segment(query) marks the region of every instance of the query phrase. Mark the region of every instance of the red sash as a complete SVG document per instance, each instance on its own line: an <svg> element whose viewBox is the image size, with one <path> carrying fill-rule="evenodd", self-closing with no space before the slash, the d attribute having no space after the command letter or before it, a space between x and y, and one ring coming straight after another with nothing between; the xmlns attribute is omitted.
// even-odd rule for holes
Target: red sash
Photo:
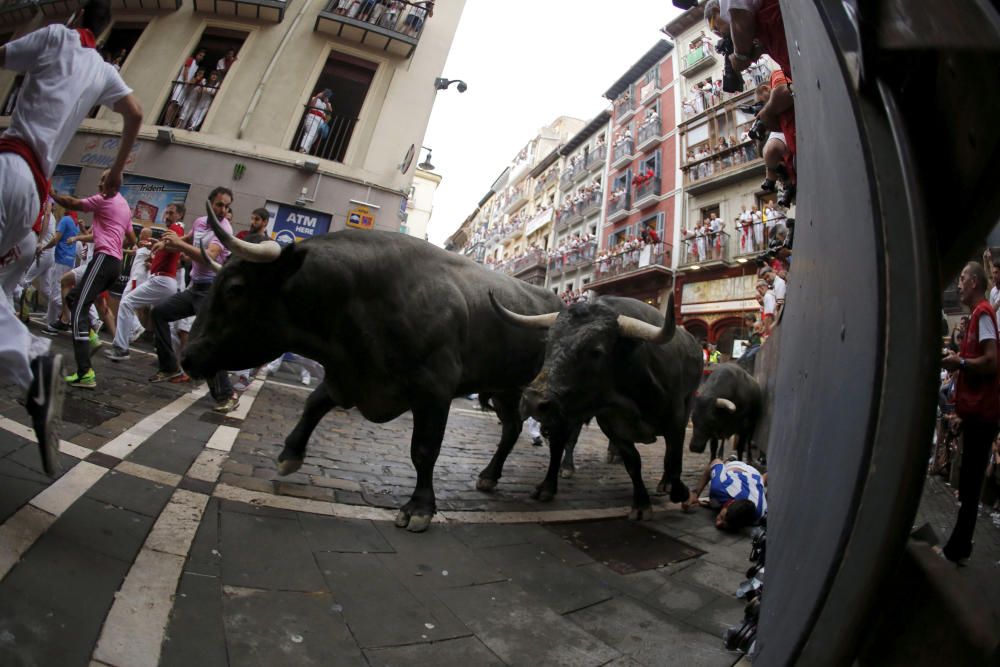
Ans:
<svg viewBox="0 0 1000 667"><path fill-rule="evenodd" d="M31 171L39 198L39 211L32 228L38 234L41 230L42 211L44 203L50 188L49 181L42 168L40 161L30 146L24 140L14 137L2 136L0 140L0 153L13 153L21 157L28 165Z"/></svg>

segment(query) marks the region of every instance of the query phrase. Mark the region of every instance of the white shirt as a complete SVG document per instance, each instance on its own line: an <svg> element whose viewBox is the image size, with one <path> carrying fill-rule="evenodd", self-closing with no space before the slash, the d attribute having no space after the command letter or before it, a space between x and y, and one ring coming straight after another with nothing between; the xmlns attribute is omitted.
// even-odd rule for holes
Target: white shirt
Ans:
<svg viewBox="0 0 1000 667"><path fill-rule="evenodd" d="M991 340L997 340L997 332L996 323L988 315L984 314L979 317L978 334L978 341Z"/></svg>
<svg viewBox="0 0 1000 667"><path fill-rule="evenodd" d="M761 5L762 0L720 0L720 17L727 22L731 22L731 9L744 9L756 13Z"/></svg>
<svg viewBox="0 0 1000 667"><path fill-rule="evenodd" d="M140 285L148 278L149 270L146 264L146 260L150 257L151 250L146 247L141 247L136 250L130 272L129 280L134 282L136 286Z"/></svg>
<svg viewBox="0 0 1000 667"><path fill-rule="evenodd" d="M774 316L776 312L776 299L774 293L769 290L763 294L762 315L770 315Z"/></svg>
<svg viewBox="0 0 1000 667"><path fill-rule="evenodd" d="M50 213L47 218L44 224L43 232L38 243L38 247L43 247L51 241L56 232L57 222L53 214ZM53 255L55 247L53 247L43 251L43 255Z"/></svg>
<svg viewBox="0 0 1000 667"><path fill-rule="evenodd" d="M22 139L30 145L39 159L45 174L50 177L81 122L95 105L104 105L110 107L132 92L112 65L105 62L95 49L81 46L78 32L61 25L53 24L6 44L5 68L26 74L16 107L5 135Z"/></svg>
<svg viewBox="0 0 1000 667"><path fill-rule="evenodd" d="M786 288L787 288L786 281L779 276L776 275L772 284L771 287L778 302L782 302L785 300Z"/></svg>

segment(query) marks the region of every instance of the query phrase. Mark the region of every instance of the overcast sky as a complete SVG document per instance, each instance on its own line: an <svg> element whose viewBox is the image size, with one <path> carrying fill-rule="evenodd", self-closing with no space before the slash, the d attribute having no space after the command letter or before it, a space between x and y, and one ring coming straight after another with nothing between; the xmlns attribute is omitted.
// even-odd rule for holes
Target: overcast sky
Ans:
<svg viewBox="0 0 1000 667"><path fill-rule="evenodd" d="M423 145L433 149L432 164L443 179L435 195L428 233L430 241L439 245L456 230L519 150L543 127L562 114L588 121L610 104L601 95L664 35L659 29L680 13L668 0L467 0L443 74L447 78L465 80L469 89L460 95L454 86L438 93Z"/></svg>

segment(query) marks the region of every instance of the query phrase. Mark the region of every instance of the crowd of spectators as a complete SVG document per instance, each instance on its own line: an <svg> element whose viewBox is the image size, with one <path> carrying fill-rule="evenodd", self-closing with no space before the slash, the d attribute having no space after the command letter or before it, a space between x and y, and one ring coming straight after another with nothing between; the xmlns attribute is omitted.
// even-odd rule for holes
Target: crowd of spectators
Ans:
<svg viewBox="0 0 1000 667"><path fill-rule="evenodd" d="M727 137L720 137L716 143L705 142L696 147L689 149L686 155L686 167L689 178L693 181L711 177L731 167L749 162L762 157L758 148L743 131L739 140L733 135Z"/></svg>
<svg viewBox="0 0 1000 667"><path fill-rule="evenodd" d="M205 62L207 51L203 48L199 48L186 59L179 72L172 88L170 99L163 115L162 124L172 127L194 131L199 130L218 92L220 85L237 60L237 49L230 49L213 64Z"/></svg>
<svg viewBox="0 0 1000 667"><path fill-rule="evenodd" d="M587 232L572 234L554 248L547 252L549 270L562 270L593 261L596 248L596 240L594 236Z"/></svg>
<svg viewBox="0 0 1000 667"><path fill-rule="evenodd" d="M745 95L745 90L734 93L727 93L722 90L722 79L713 79L709 77L692 86L687 97L682 100L682 113L685 120L697 115L726 101ZM771 69L765 61L758 60L741 73L745 89L753 89L760 85L768 83L771 72Z"/></svg>
<svg viewBox="0 0 1000 667"><path fill-rule="evenodd" d="M665 255L665 250L658 233L654 228L644 227L638 236L634 235L623 238L608 250L601 252L596 259L595 279L627 272L638 268L644 264L644 255L646 255L649 263L661 263L669 260Z"/></svg>
<svg viewBox="0 0 1000 667"><path fill-rule="evenodd" d="M399 0L338 0L332 13L414 37L419 36L425 20L433 15L434 0L428 0L410 3Z"/></svg>
<svg viewBox="0 0 1000 667"><path fill-rule="evenodd" d="M585 290L580 290L566 289L558 295L567 306L576 303L582 303L588 301L588 292Z"/></svg>
<svg viewBox="0 0 1000 667"><path fill-rule="evenodd" d="M595 181L582 185L577 188L572 193L568 193L564 198L557 212L557 221L564 220L572 214L581 212L586 207L593 204L600 204L602 193L601 182Z"/></svg>

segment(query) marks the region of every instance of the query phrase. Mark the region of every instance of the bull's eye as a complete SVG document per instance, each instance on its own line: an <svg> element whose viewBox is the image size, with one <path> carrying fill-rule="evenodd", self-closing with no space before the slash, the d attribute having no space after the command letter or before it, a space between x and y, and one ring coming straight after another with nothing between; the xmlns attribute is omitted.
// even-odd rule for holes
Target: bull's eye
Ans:
<svg viewBox="0 0 1000 667"><path fill-rule="evenodd" d="M225 285L224 292L227 298L237 298L243 295L244 291L244 284L239 281L231 281Z"/></svg>
<svg viewBox="0 0 1000 667"><path fill-rule="evenodd" d="M588 355L591 360L597 360L601 359L604 355L604 349L600 346L596 346L598 347L591 348Z"/></svg>

